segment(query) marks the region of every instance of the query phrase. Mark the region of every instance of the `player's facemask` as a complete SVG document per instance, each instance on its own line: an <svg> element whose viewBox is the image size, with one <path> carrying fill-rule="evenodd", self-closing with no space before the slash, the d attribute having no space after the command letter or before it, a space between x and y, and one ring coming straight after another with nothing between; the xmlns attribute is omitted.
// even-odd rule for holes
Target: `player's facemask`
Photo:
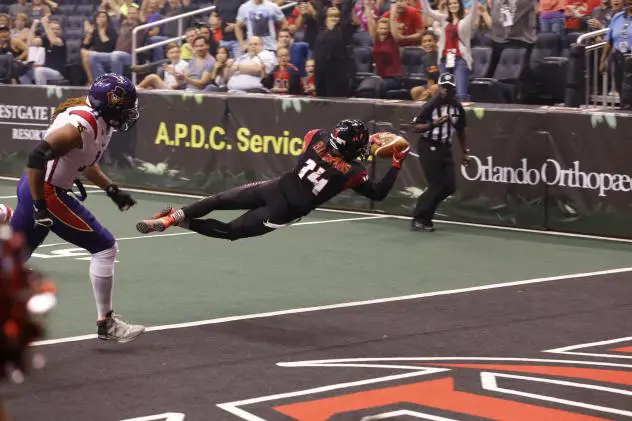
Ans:
<svg viewBox="0 0 632 421"><path fill-rule="evenodd" d="M130 107L117 110L113 114L117 117L111 118L107 118L104 114L104 118L111 127L120 132L124 132L130 129L135 125L139 118L138 100L136 99Z"/></svg>

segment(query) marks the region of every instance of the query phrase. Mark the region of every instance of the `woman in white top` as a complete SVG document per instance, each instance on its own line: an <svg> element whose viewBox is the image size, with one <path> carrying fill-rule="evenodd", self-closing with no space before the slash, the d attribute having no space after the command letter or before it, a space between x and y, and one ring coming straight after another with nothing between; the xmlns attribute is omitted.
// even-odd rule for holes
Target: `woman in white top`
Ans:
<svg viewBox="0 0 632 421"><path fill-rule="evenodd" d="M478 19L478 0L473 0L470 12L466 15L461 0L448 0L447 14L431 9L428 0L420 0L424 15L439 23L438 55L441 73L448 72L454 74L456 82L456 94L458 99L463 101L468 99L467 91L469 80L469 75L473 65L471 50L471 39L474 27Z"/></svg>

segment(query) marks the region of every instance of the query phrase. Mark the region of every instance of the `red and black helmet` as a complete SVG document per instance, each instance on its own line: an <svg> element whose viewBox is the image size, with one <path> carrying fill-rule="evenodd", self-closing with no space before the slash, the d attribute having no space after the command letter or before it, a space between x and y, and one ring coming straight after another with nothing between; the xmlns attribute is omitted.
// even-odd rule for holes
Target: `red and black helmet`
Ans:
<svg viewBox="0 0 632 421"><path fill-rule="evenodd" d="M370 153L369 132L364 122L353 119L345 119L337 123L330 135L330 145L347 161L352 161L358 158L364 159L368 159Z"/></svg>

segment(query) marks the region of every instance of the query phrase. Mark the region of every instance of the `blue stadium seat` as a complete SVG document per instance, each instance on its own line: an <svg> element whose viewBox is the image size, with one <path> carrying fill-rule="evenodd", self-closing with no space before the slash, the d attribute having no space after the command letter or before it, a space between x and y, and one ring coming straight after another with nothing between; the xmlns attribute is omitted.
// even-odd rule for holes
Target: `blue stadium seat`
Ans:
<svg viewBox="0 0 632 421"><path fill-rule="evenodd" d="M76 5L74 4L63 4L59 6L59 13L63 14L68 16L74 14L76 7Z"/></svg>
<svg viewBox="0 0 632 421"><path fill-rule="evenodd" d="M368 32L364 31L360 31L362 32L357 32L353 34L352 39L352 45L355 47L369 47L373 45L373 41L371 36Z"/></svg>
<svg viewBox="0 0 632 421"><path fill-rule="evenodd" d="M472 71L470 75L470 79L484 78L488 73L491 62L492 48L488 46L476 46L471 49L472 56L473 62L473 67Z"/></svg>
<svg viewBox="0 0 632 421"><path fill-rule="evenodd" d="M404 89L408 91L414 87L425 85L427 82L427 78L424 65L425 50L418 47L404 47L402 51L402 64L404 75Z"/></svg>
<svg viewBox="0 0 632 421"><path fill-rule="evenodd" d="M92 4L81 4L76 7L76 12L74 12L78 15L88 16L90 17L94 14L95 10L95 6Z"/></svg>

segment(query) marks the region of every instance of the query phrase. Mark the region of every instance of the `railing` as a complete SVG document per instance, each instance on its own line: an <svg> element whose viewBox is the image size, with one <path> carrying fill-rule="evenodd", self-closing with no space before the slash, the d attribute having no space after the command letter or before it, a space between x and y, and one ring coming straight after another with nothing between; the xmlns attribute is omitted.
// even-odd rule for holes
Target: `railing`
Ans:
<svg viewBox="0 0 632 421"><path fill-rule="evenodd" d="M585 46L585 105L593 104L600 105L607 107L615 107L619 100L618 95L609 94L615 90L613 80L613 71L612 66L608 66L608 71L601 73L601 93L599 87L599 73L600 53L602 53L607 43L599 38L607 34L608 30L607 28L584 34L578 37L577 44Z"/></svg>
<svg viewBox="0 0 632 421"><path fill-rule="evenodd" d="M179 42L187 36L183 34L183 19L193 16L213 11L216 6L210 6L204 8L174 16L169 17L150 23L148 23L135 27L132 32L132 66L137 65L137 54L146 51L174 42ZM137 42L138 32L142 30L156 27L178 20L178 36L170 38L166 40L142 46L137 48ZM135 85L136 83L136 72L132 72L132 80Z"/></svg>
<svg viewBox="0 0 632 421"><path fill-rule="evenodd" d="M213 11L216 6L211 6L174 16L169 17L153 22L140 25L134 28L132 32L132 66L137 65L137 54L146 51L174 42L178 42L187 37L181 33L183 33L183 19L193 16ZM138 32L145 29L152 28L163 25L178 20L178 36L161 41L139 47L136 47L137 43ZM299 2L291 2L279 7L283 10L296 6ZM132 81L135 85L137 81L136 72L132 72Z"/></svg>

